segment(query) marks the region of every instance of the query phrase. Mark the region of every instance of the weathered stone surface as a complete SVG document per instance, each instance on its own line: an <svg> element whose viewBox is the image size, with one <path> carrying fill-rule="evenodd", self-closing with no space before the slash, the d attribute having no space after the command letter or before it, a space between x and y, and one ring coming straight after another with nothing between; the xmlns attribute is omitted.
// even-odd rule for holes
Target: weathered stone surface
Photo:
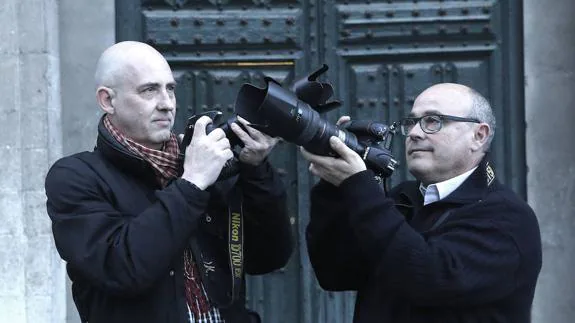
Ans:
<svg viewBox="0 0 575 323"><path fill-rule="evenodd" d="M0 20L2 23L2 27L0 27L0 55L5 54L17 54L18 52L19 38L17 26L17 12L16 5L17 1L13 0L5 0L0 2Z"/></svg>
<svg viewBox="0 0 575 323"><path fill-rule="evenodd" d="M565 323L572 322L575 315L575 282L572 269L575 265L575 164L575 151L573 141L575 137L575 128L572 124L575 120L575 92L572 87L575 82L575 43L572 32L575 28L575 22L572 18L572 14L575 10L575 2L568 0L557 0L550 6L545 2L534 0L526 0L524 4L524 13L526 96L526 137L528 200L538 216L541 228L543 245L543 267L539 280L533 310L533 322L550 322Z"/></svg>
<svg viewBox="0 0 575 323"><path fill-rule="evenodd" d="M33 0L27 1L5 0L0 3L0 99L0 179L0 322L22 323L27 322L64 322L66 318L65 275L63 262L57 257L51 233L50 222L45 210L44 178L50 164L57 156L61 156L60 91L57 15L58 11L57 2L53 0Z"/></svg>

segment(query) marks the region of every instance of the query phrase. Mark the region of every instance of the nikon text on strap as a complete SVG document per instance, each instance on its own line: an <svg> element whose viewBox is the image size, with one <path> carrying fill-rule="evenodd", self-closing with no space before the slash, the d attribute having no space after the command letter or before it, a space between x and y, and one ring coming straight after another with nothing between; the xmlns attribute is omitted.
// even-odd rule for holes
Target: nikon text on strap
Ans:
<svg viewBox="0 0 575 323"><path fill-rule="evenodd" d="M228 210L229 214L228 242L229 246L229 260L232 279L232 293L230 303L231 304L238 299L242 286L243 274L243 263L244 259L243 254L243 226L244 226L242 205L243 203L240 186L236 184L230 193Z"/></svg>

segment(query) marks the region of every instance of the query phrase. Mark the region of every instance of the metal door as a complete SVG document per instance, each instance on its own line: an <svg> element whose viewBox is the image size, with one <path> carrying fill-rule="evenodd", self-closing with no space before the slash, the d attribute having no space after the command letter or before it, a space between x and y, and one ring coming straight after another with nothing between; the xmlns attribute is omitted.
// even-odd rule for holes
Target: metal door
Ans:
<svg viewBox="0 0 575 323"><path fill-rule="evenodd" d="M261 85L264 74L288 85L325 62L331 67L325 77L335 86L336 98L344 102L343 107L326 115L333 123L342 113L358 118L391 122L407 114L416 95L431 84L439 82L458 82L472 86L491 100L499 124L492 151L498 177L525 198L525 133L523 99L522 14L520 1L465 0L437 1L413 0L345 1L291 0L147 0L135 1L116 0L116 20L117 40L140 40L151 44L164 54L172 67L178 82L177 95L179 109L175 129L180 132L188 115L205 110L221 109L226 119L230 114L239 88L245 82ZM280 271L260 277L250 277L248 281L248 306L258 311L266 323L351 322L354 302L354 293L327 293L318 286L307 256L304 232L308 220L309 190L313 182L295 147L289 144L281 144L272 155L272 162L280 171L288 189L290 214L297 243L296 250L288 265ZM403 162L403 138L396 137L393 153ZM392 185L410 177L403 166L391 178Z"/></svg>

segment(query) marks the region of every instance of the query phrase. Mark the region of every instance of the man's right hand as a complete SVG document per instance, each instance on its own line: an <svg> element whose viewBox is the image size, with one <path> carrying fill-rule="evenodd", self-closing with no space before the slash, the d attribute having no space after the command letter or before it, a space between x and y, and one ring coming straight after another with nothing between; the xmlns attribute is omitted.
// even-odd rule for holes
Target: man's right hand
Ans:
<svg viewBox="0 0 575 323"><path fill-rule="evenodd" d="M208 117L204 116L197 120L194 127L194 132L190 144L186 149L185 154L183 178L203 190L215 182L227 160L233 158L233 153L230 148L230 144L223 131L218 128L206 135L206 126L213 121Z"/></svg>

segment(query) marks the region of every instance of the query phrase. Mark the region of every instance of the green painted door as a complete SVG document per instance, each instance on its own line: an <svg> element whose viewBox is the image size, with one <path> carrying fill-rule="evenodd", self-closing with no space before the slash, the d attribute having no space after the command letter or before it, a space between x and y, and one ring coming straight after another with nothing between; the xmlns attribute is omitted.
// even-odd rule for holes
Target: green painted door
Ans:
<svg viewBox="0 0 575 323"><path fill-rule="evenodd" d="M116 0L117 40L140 40L151 44L164 54L174 70L178 83L177 93L178 107L176 130L181 131L188 116L205 110L220 109L227 118L233 110L236 95L242 84L248 82L261 86L266 75L287 85L325 63L331 66L325 77L335 86L335 98L344 102L342 107L325 115L332 123L342 114L389 123L407 114L417 94L430 85L439 82L458 82L472 86L491 100L498 122L497 132L492 151L497 176L525 197L525 133L523 99L522 10L520 1L462 0L427 1L385 0L376 1L260 0ZM277 272L260 277L250 277L248 283L248 306L258 311L266 323L281 323L352 322L354 293L327 293L318 286L307 256L304 232L308 220L309 190L313 182L295 147L284 143L274 150L272 161L280 171L289 193L289 208L297 244L295 253L287 266ZM394 143L394 153L400 161L404 161L403 138L397 136ZM392 184L410 177L402 165L392 178Z"/></svg>

